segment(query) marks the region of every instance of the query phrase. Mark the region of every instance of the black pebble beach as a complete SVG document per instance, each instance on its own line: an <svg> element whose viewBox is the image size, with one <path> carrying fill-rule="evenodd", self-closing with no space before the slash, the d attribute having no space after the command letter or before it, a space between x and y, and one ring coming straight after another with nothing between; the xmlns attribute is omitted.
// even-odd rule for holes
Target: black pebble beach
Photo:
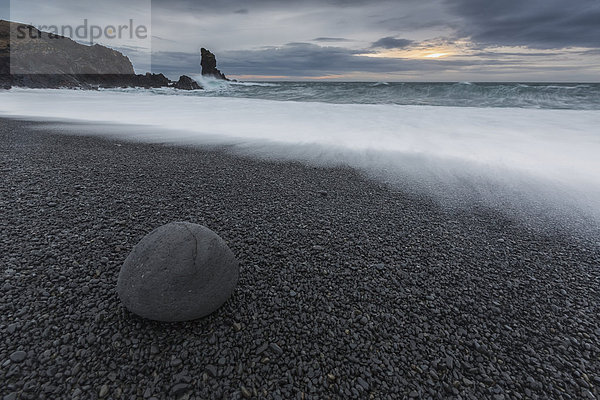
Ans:
<svg viewBox="0 0 600 400"><path fill-rule="evenodd" d="M592 399L600 397L600 239L593 236L544 231L480 205L449 213L429 198L390 188L347 168L317 168L298 163L263 161L234 156L223 150L144 144L58 134L34 128L40 124L0 119L0 398L8 399L338 399ZM207 225L224 239L240 261L241 278L233 297L219 311L204 319L187 323L163 324L140 319L123 308L115 292L119 269L133 246L152 229L175 220Z"/></svg>

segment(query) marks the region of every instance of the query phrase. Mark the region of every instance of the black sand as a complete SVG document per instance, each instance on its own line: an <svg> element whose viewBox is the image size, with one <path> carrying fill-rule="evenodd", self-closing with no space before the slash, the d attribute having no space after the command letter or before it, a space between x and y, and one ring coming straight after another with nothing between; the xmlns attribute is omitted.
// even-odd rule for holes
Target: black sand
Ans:
<svg viewBox="0 0 600 400"><path fill-rule="evenodd" d="M582 235L540 231L481 207L449 215L428 199L390 189L367 180L351 170L314 168L292 163L273 163L234 157L220 151L124 143L94 138L57 135L31 129L33 123L0 120L0 393L5 399L186 398L428 398L502 399L507 398L600 398L600 239ZM220 311L201 321L168 325L141 320L122 308L115 291L119 268L133 245L153 228L172 221L190 221L206 225L223 236L241 262L241 280L233 298Z"/></svg>

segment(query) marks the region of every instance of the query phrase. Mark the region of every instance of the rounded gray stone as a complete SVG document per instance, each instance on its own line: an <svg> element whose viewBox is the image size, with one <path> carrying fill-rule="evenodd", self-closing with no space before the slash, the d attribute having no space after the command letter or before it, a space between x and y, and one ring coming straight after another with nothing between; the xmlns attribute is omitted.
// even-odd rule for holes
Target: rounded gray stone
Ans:
<svg viewBox="0 0 600 400"><path fill-rule="evenodd" d="M27 353L23 351L19 350L12 353L10 356L11 361L16 362L14 363L19 363L25 360L27 356Z"/></svg>
<svg viewBox="0 0 600 400"><path fill-rule="evenodd" d="M117 289L118 295L127 309L144 318L165 322L189 321L207 316L223 305L231 296L237 284L239 276L239 265L230 249L218 235L206 227L189 223L171 223L158 228L143 238L134 248L123 264L119 275Z"/></svg>

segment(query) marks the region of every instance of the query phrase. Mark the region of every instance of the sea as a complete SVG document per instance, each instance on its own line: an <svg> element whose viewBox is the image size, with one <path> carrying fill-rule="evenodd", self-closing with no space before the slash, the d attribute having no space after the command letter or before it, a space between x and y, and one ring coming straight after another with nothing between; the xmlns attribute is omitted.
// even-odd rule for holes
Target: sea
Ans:
<svg viewBox="0 0 600 400"><path fill-rule="evenodd" d="M351 167L371 178L401 189L431 195L443 204L462 204L467 198L504 208L508 202L516 208L525 203L563 210L576 210L600 221L600 83L489 83L467 82L440 83L352 82L227 82L197 77L204 90L187 92L173 89L129 89L86 91L82 90L14 89L0 92L0 116L45 121L47 126L78 134L97 134L128 140L181 145L214 146L245 156L301 162L319 166Z"/></svg>
<svg viewBox="0 0 600 400"><path fill-rule="evenodd" d="M229 83L204 79L199 75L195 78L208 90L194 94L209 97L225 97L248 98L279 101L320 102L334 104L384 104L426 106L471 107L551 109L600 110L600 83L474 83L470 82L436 83L368 82L278 82L271 83L245 82Z"/></svg>

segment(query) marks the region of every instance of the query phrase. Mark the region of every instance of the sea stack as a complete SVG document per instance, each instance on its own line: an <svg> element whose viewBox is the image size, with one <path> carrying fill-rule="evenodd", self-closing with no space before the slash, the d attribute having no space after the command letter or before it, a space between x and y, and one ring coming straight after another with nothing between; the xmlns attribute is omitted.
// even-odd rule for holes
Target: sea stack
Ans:
<svg viewBox="0 0 600 400"><path fill-rule="evenodd" d="M216 58L214 54L208 50L202 47L201 52L201 56L202 76L208 76L223 80L229 80L222 72L217 69L217 62Z"/></svg>
<svg viewBox="0 0 600 400"><path fill-rule="evenodd" d="M224 241L215 233L206 227L189 223L171 223L158 228L143 238L134 248L122 267L118 279L117 292L125 307L135 314L147 319L164 322L175 322L195 320L213 313L229 299L237 285L239 274L239 265L233 254Z"/></svg>

